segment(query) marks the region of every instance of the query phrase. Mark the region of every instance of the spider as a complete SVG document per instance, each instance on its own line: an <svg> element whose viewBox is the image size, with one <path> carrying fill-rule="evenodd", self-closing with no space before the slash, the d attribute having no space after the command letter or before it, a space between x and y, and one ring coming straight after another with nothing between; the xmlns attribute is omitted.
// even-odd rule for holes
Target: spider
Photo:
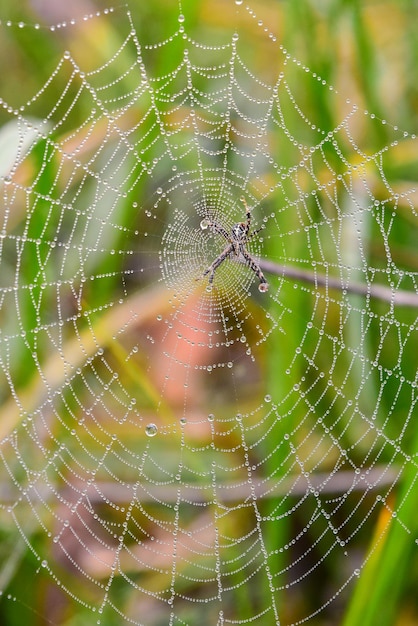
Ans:
<svg viewBox="0 0 418 626"><path fill-rule="evenodd" d="M201 220L201 228L205 229L209 227L212 231L222 235L227 242L227 244L223 251L203 273L203 277L209 274L209 285L213 284L215 270L228 258L233 258L242 259L245 263L255 274L259 280L259 292L267 292L269 285L262 271L256 261L247 250L246 245L254 236L264 228L263 226L254 231L250 232L251 222L251 211L244 197L241 197L246 213L246 222L242 222L234 224L230 234L220 225L208 219Z"/></svg>

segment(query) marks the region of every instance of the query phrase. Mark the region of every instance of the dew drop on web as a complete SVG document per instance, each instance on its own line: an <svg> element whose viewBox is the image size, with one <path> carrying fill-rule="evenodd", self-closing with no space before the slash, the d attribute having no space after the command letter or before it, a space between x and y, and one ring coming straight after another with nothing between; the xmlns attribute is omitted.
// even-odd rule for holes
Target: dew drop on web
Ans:
<svg viewBox="0 0 418 626"><path fill-rule="evenodd" d="M148 423L145 428L145 432L148 437L153 437L157 434L158 430L158 429L157 425L153 423Z"/></svg>

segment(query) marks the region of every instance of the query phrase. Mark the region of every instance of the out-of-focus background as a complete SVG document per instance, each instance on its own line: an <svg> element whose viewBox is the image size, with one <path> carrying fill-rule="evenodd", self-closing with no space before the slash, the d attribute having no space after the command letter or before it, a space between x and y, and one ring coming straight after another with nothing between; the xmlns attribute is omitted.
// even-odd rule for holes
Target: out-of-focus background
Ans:
<svg viewBox="0 0 418 626"><path fill-rule="evenodd" d="M398 2L321 0L317 2L294 2L266 0L255 2L256 13L289 51L293 55L336 87L342 94L391 123L413 130L416 123L417 86L414 77L417 61L416 2L407 0ZM104 60L109 45L108 38L117 37L117 33L103 33L97 23L88 25L86 34L82 28L57 29L52 33L43 28L44 37L34 49L28 31L3 28L0 49L4 65L1 78L2 97L9 101L26 102L47 78L54 65L55 56L62 48L62 40L66 39L69 48L88 45L91 55L95 40L97 60L102 55ZM43 25L67 23L112 5L108 3L79 0L69 3L57 3L50 0L23 1L18 3L4 0L1 8L3 25L9 21ZM163 41L177 19L178 9L177 4L168 0L158 0L154 3L140 2L132 3L137 18L135 26L142 41ZM209 35L215 29L229 28L237 19L233 3L200 0L194 3L194 17L201 31ZM256 41L261 37L257 21L244 14L241 25ZM253 59L268 69L274 69L274 59ZM262 49L254 45L254 53L262 57ZM117 11L114 21L117 30ZM86 45L85 37L92 40Z"/></svg>

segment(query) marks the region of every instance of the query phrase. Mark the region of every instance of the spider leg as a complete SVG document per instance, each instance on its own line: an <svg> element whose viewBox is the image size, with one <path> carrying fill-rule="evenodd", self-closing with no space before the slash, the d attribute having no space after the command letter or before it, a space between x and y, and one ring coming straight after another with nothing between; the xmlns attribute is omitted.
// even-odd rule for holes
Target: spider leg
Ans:
<svg viewBox="0 0 418 626"><path fill-rule="evenodd" d="M203 274L203 278L209 273L209 284L213 284L215 270L222 264L224 260L230 256L234 249L232 243L225 248L225 249L213 262Z"/></svg>
<svg viewBox="0 0 418 626"><path fill-rule="evenodd" d="M248 205L244 196L240 198L244 205L246 213L245 234L246 238L250 230L251 224L251 210L248 206Z"/></svg>
<svg viewBox="0 0 418 626"><path fill-rule="evenodd" d="M208 220L208 226L212 231L221 235L228 241L230 240L230 236L226 230L220 225L215 222Z"/></svg>
<svg viewBox="0 0 418 626"><path fill-rule="evenodd" d="M261 231L265 229L265 225L264 224L252 232L247 236L247 241L251 239Z"/></svg>
<svg viewBox="0 0 418 626"><path fill-rule="evenodd" d="M255 273L261 284L265 285L265 292L268 288L268 283L262 271L252 256L244 249L241 249L241 253L245 260L247 266Z"/></svg>

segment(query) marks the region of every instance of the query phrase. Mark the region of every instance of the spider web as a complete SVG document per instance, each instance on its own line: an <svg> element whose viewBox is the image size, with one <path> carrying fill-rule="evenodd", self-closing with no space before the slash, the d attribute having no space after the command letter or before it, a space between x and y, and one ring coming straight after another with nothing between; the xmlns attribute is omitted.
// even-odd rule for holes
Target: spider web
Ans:
<svg viewBox="0 0 418 626"><path fill-rule="evenodd" d="M209 35L191 27L180 6L177 23L163 42L139 31L133 7L106 10L87 19L89 25L119 23L122 36L101 64L92 65L84 54L63 50L52 74L25 105L1 101L15 152L2 164L1 299L0 367L3 403L1 425L1 526L11 536L3 551L9 572L26 549L29 553L27 566L69 603L77 604L89 623L172 624L305 623L344 599L392 524L414 543L416 531L406 513L416 497L417 464L412 419L417 407L416 313L396 299L401 292L418 295L416 271L397 258L396 237L405 227L416 235L415 188L392 184L389 172L399 144L417 140L340 97L334 88L291 56L261 22L260 33L273 61L271 69L254 67L241 29ZM228 258L216 269L212 288L203 273L227 246L226 239L206 226L209 219L230 234L234 225L246 220L242 197L251 209L251 229L264 228L245 245L256 262L273 262L268 293L259 293L257 276L238 258ZM326 120L310 109L305 94L318 88L334 101L339 120ZM311 601L302 600L333 561L333 579ZM362 138L366 127L384 128L380 146L370 151ZM8 597L35 608L39 604L25 591ZM366 542L378 519L384 522L366 555ZM233 9L258 19L253 10L237 0ZM63 33L77 27L77 21L54 26ZM62 616L48 612L49 623L66 623ZM373 298L383 288L388 298Z"/></svg>

